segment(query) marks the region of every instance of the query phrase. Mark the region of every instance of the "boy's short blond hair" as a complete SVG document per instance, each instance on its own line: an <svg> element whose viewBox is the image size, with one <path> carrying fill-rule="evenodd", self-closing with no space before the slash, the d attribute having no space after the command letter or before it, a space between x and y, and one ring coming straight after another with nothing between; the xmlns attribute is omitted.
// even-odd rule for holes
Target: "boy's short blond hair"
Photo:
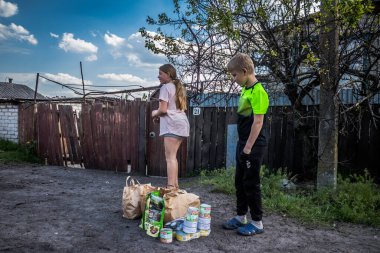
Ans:
<svg viewBox="0 0 380 253"><path fill-rule="evenodd" d="M234 56L233 56L227 65L227 68L229 72L234 71L239 71L243 69L246 69L248 73L250 73L254 74L254 64L252 60L247 54L242 53L238 53Z"/></svg>

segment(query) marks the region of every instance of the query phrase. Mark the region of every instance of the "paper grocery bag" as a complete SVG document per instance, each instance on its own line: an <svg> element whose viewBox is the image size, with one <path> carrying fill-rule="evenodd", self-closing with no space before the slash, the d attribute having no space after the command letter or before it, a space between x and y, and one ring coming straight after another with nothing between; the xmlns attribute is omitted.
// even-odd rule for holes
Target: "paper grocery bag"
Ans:
<svg viewBox="0 0 380 253"><path fill-rule="evenodd" d="M173 190L165 193L163 196L165 204L165 208L164 223L171 221L178 218L183 217L185 216L188 208L191 207L195 207L199 208L200 204L200 197L192 193L188 193L184 190L175 189Z"/></svg>
<svg viewBox="0 0 380 253"><path fill-rule="evenodd" d="M139 189L140 203L140 207L141 213L143 213L145 209L146 197L148 194L159 189L158 187L153 186L150 184L142 184L144 185L140 185Z"/></svg>
<svg viewBox="0 0 380 253"><path fill-rule="evenodd" d="M139 218L142 214L141 205L142 199L141 194L148 191L148 190L152 187L150 183L148 184L140 184L137 180L133 179L129 176L128 176L126 180L126 184L123 190L122 202L123 216L124 217L128 219L134 219ZM147 194L144 194L144 204L145 202L145 195Z"/></svg>

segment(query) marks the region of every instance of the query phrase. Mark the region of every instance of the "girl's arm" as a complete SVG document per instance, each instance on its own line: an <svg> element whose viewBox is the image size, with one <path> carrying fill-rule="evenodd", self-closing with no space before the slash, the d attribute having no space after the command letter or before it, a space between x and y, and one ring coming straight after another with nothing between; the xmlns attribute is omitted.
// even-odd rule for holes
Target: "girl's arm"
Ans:
<svg viewBox="0 0 380 253"><path fill-rule="evenodd" d="M152 117L159 117L165 115L167 112L168 102L161 100L160 99L159 106L158 110L156 110L152 111Z"/></svg>

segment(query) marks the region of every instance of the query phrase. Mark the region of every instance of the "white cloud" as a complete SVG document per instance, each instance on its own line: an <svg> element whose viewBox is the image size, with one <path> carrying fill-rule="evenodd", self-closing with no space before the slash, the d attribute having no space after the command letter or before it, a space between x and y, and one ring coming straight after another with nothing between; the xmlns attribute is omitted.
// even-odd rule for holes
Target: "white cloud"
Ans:
<svg viewBox="0 0 380 253"><path fill-rule="evenodd" d="M82 84L82 80L81 79L66 73L62 73L54 74L46 73L42 75L45 76L48 78L63 84ZM92 82L88 80L84 80L84 83L87 85L91 85L92 83Z"/></svg>
<svg viewBox="0 0 380 253"><path fill-rule="evenodd" d="M96 54L92 54L94 55L91 55L85 58L85 61L92 62L92 61L96 61L98 59Z"/></svg>
<svg viewBox="0 0 380 253"><path fill-rule="evenodd" d="M146 47L145 49L145 43L144 39L139 32L133 34L128 37L128 41L133 45L134 49L135 50L130 50L125 53L125 56L130 64L138 67L151 68L157 68L162 65L166 61L166 57L164 55L160 54L155 54L147 49ZM148 30L148 33L156 34L153 32L149 32Z"/></svg>
<svg viewBox="0 0 380 253"><path fill-rule="evenodd" d="M115 59L119 58L123 56L125 51L133 48L133 46L126 42L126 39L118 36L109 32L107 32L103 37L105 42L110 48L110 52L114 59Z"/></svg>
<svg viewBox="0 0 380 253"><path fill-rule="evenodd" d="M119 74L111 73L107 73L105 74L101 74L97 76L100 78L107 79L112 81L127 82L129 83L143 85L147 83L147 81L146 80L136 76L129 74Z"/></svg>
<svg viewBox="0 0 380 253"><path fill-rule="evenodd" d="M11 25L7 26L0 23L0 40L16 39L17 40L22 41L26 41L31 44L34 45L38 44L38 42L35 38L33 34L30 34L30 32L22 26L11 23Z"/></svg>
<svg viewBox="0 0 380 253"><path fill-rule="evenodd" d="M147 55L132 53L129 52L125 53L125 55L128 60L129 63L137 67L150 68L157 68L157 69L162 65L165 58L162 58L162 60L160 56L160 62L155 63L147 61L143 61L142 58L142 57L146 58Z"/></svg>
<svg viewBox="0 0 380 253"><path fill-rule="evenodd" d="M54 38L59 38L59 35L55 34L50 32L50 36Z"/></svg>
<svg viewBox="0 0 380 253"><path fill-rule="evenodd" d="M123 57L126 58L130 66L136 67L147 68L151 68L155 69L159 67L162 63L166 61L166 57L163 55L158 55L154 54L146 48L144 40L138 32L130 35L127 39L121 37L111 33L107 32L104 36L104 40L106 44L110 47L110 53L113 57L115 59Z"/></svg>
<svg viewBox="0 0 380 253"><path fill-rule="evenodd" d="M58 46L66 52L85 53L93 53L91 54L97 53L98 49L95 45L90 42L87 42L81 39L76 39L74 38L74 34L70 33L64 33L61 41Z"/></svg>
<svg viewBox="0 0 380 253"><path fill-rule="evenodd" d="M104 36L104 41L105 41L107 45L109 45L113 47L120 47L124 45L125 39L117 36L117 35L107 32Z"/></svg>
<svg viewBox="0 0 380 253"><path fill-rule="evenodd" d="M0 17L9 17L14 15L18 13L18 8L17 4L12 4L14 3L7 2L3 0L0 0Z"/></svg>

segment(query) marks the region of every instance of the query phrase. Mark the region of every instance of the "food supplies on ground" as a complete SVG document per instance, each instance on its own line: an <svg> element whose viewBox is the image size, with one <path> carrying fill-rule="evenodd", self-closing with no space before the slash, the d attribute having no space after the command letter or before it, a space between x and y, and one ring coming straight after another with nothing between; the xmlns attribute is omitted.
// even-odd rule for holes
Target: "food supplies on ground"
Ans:
<svg viewBox="0 0 380 253"><path fill-rule="evenodd" d="M150 185L152 184L140 184L138 180L134 179L129 175L126 179L126 184L123 190L122 203L123 217L130 219L135 219L140 217L144 211L145 205L145 198L148 193L158 188ZM140 208L143 204L144 208Z"/></svg>
<svg viewBox="0 0 380 253"><path fill-rule="evenodd" d="M211 231L211 206L206 204L204 206L206 209L201 210L193 207L189 207L186 213L183 223L181 223L182 226L175 224L177 228L175 235L176 239L180 241L189 241L198 238L202 236L208 236ZM203 218L200 217L201 211Z"/></svg>
<svg viewBox="0 0 380 253"><path fill-rule="evenodd" d="M193 234L186 233L183 231L177 231L176 234L176 239L179 241L189 241L193 239L196 239L200 237L200 232L198 231L195 233L191 233Z"/></svg>
<svg viewBox="0 0 380 253"><path fill-rule="evenodd" d="M201 204L200 207L199 217L202 218L211 218L211 206L207 204Z"/></svg>
<svg viewBox="0 0 380 253"><path fill-rule="evenodd" d="M198 221L199 213L199 209L195 207L189 207L186 213L186 218L185 220L193 222L197 222Z"/></svg>
<svg viewBox="0 0 380 253"><path fill-rule="evenodd" d="M211 221L211 206L206 204L203 205L201 211L199 197L196 195L187 193L186 191L180 190L168 191L167 189L159 188L158 190L150 192L146 197L145 207L141 221L140 227L146 230L148 235L155 237L159 237L162 243L171 243L174 237L179 241L188 241L209 235L211 231L210 227ZM163 226L165 218L163 217L177 217L164 224ZM179 217L175 216L182 215Z"/></svg>
<svg viewBox="0 0 380 253"><path fill-rule="evenodd" d="M176 219L172 221L168 222L164 225L164 228L168 228L172 229L173 233L173 238L175 238L177 230L178 231L182 231L183 227L183 225L185 218L183 217Z"/></svg>
<svg viewBox="0 0 380 253"><path fill-rule="evenodd" d="M160 232L160 241L163 243L172 243L173 237L173 232L171 228L162 228Z"/></svg>
<svg viewBox="0 0 380 253"><path fill-rule="evenodd" d="M147 195L145 208L141 221L140 227L141 227L145 230L147 234L153 237L158 237L161 229L163 226L163 221L165 209L164 199L160 196L160 191L153 191Z"/></svg>
<svg viewBox="0 0 380 253"><path fill-rule="evenodd" d="M197 224L197 228L201 230L210 230L211 223L211 219L201 218L200 217Z"/></svg>
<svg viewBox="0 0 380 253"><path fill-rule="evenodd" d="M199 230L200 232L200 236L205 237L209 235L210 235L211 231L212 230Z"/></svg>
<svg viewBox="0 0 380 253"><path fill-rule="evenodd" d="M176 189L177 190L172 190L169 192L164 192L163 196L165 203L165 213L164 222L168 222L176 219L182 217L186 216L186 213L189 207L194 207L199 208L200 204L200 200L198 196L192 193L189 193L184 190Z"/></svg>

